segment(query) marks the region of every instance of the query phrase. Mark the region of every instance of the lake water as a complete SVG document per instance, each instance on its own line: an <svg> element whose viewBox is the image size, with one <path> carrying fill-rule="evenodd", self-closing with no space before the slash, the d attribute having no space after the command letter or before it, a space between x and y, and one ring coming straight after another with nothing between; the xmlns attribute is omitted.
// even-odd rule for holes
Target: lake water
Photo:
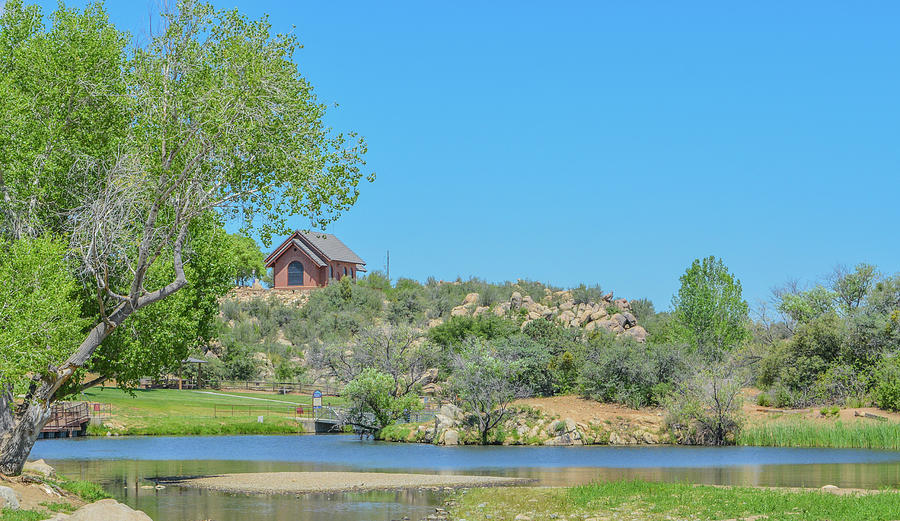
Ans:
<svg viewBox="0 0 900 521"><path fill-rule="evenodd" d="M847 449L798 449L743 447L684 447L662 446L620 447L447 447L367 441L346 435L312 436L117 437L38 440L31 458L44 458L66 476L99 482L117 499L148 513L155 521L190 521L210 519L217 521L281 520L320 521L386 521L406 516L421 519L443 500L442 493L431 491L382 492L268 496L243 495L173 487L157 490L147 487L157 478L243 472L296 471L370 471L475 474L534 478L542 485L570 485L602 480L632 478L714 484L819 487L827 484L857 488L875 488L900 485L900 452Z"/></svg>

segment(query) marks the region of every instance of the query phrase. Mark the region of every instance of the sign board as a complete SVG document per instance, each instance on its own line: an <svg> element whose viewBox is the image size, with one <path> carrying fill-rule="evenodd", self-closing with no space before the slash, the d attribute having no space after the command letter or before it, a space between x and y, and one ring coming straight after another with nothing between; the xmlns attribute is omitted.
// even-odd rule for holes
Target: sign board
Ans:
<svg viewBox="0 0 900 521"><path fill-rule="evenodd" d="M322 407L322 392L318 390L315 390L312 396L312 400L313 408L317 409Z"/></svg>

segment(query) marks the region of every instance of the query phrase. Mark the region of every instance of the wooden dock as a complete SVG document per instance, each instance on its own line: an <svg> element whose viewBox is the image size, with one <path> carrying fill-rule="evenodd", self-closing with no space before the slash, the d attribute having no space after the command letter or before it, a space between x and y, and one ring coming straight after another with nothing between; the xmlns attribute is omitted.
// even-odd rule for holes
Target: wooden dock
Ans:
<svg viewBox="0 0 900 521"><path fill-rule="evenodd" d="M82 436L86 434L87 428L91 418L91 412L89 404L85 402L64 402L53 405L50 419L41 431L39 438L54 438Z"/></svg>

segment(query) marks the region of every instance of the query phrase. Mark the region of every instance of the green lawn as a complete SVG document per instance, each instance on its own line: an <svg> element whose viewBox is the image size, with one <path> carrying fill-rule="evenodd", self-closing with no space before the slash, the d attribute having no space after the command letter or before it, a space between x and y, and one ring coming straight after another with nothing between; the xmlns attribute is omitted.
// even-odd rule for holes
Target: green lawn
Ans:
<svg viewBox="0 0 900 521"><path fill-rule="evenodd" d="M692 520L755 519L770 521L886 521L900 519L900 492L886 492L861 495L838 495L820 491L800 491L702 486L688 484L635 481L618 481L567 488L513 488L473 489L457 495L457 504L451 508L452 519L465 519L469 521L512 521L519 515L535 521L543 520L584 519L634 521Z"/></svg>
<svg viewBox="0 0 900 521"><path fill-rule="evenodd" d="M215 434L270 434L299 433L299 427L295 420L297 403L308 411L311 405L311 395L284 395L265 393L177 390L168 389L136 390L132 394L116 388L94 388L85 391L80 398L88 401L110 404L112 416L103 426L90 426L89 433L103 436L107 432L126 435L192 435ZM341 405L345 402L339 397L325 397L322 402L326 405ZM258 423L257 416L263 416L263 423Z"/></svg>

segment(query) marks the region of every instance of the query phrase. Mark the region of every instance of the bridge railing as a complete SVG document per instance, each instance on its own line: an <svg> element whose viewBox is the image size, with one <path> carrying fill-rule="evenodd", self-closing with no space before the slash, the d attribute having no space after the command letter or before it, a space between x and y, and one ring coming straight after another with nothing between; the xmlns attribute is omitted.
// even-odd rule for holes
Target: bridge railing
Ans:
<svg viewBox="0 0 900 521"><path fill-rule="evenodd" d="M90 410L88 402L61 402L53 405L51 411L51 416L47 423L43 427L42 432L54 432L80 430L82 426L90 421Z"/></svg>

